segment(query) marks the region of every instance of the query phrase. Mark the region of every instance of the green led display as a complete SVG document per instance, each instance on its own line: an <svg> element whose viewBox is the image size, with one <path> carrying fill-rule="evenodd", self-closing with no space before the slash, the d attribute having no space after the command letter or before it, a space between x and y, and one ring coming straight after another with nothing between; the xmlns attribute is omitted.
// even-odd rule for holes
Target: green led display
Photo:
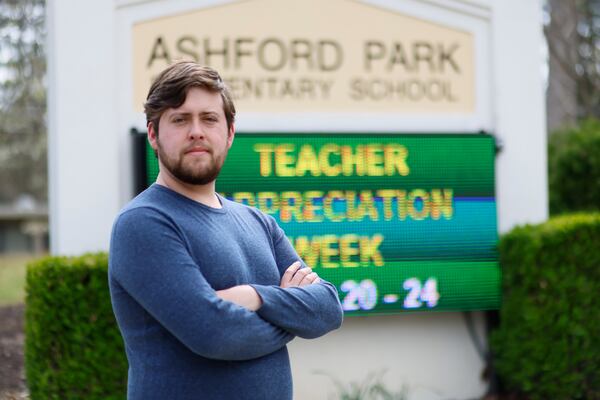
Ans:
<svg viewBox="0 0 600 400"><path fill-rule="evenodd" d="M230 199L256 207L275 218L284 230L299 254L320 276L336 285L347 315L420 311L497 309L500 304L500 271L496 249L497 239L494 165L495 151L493 136L485 135L439 135L276 133L238 133L217 182L217 191ZM152 150L147 146L148 185L156 179L158 166Z"/></svg>

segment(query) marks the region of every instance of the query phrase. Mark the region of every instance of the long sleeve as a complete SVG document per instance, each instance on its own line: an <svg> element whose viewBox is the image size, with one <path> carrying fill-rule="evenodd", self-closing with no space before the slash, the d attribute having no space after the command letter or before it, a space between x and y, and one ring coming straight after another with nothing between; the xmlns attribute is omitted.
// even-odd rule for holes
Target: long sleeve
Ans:
<svg viewBox="0 0 600 400"><path fill-rule="evenodd" d="M340 327L343 319L343 313L337 292L334 286L330 283L322 280L320 283L299 287L283 288L271 285L252 285L262 298L264 305L256 312L266 320L300 337L309 339L318 337ZM288 266L294 262L300 260L303 268L307 266L300 258L282 230L270 216L268 222L272 233L274 250L279 271L281 277Z"/></svg>
<svg viewBox="0 0 600 400"><path fill-rule="evenodd" d="M180 341L193 352L207 358L226 360L245 360L264 356L282 348L294 337L280 327L266 321L255 313L219 298L192 258L175 224L159 212L145 208L136 208L122 213L114 226L111 242L109 269L110 279L114 279L133 299Z"/></svg>

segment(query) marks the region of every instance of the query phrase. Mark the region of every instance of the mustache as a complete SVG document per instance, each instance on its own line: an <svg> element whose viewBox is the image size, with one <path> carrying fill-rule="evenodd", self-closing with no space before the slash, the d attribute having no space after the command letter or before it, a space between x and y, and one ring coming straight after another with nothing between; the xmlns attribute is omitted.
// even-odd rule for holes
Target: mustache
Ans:
<svg viewBox="0 0 600 400"><path fill-rule="evenodd" d="M200 150L205 151L209 153L212 153L212 149L209 145L196 143L185 147L183 151L183 153L187 153L191 151L195 151Z"/></svg>

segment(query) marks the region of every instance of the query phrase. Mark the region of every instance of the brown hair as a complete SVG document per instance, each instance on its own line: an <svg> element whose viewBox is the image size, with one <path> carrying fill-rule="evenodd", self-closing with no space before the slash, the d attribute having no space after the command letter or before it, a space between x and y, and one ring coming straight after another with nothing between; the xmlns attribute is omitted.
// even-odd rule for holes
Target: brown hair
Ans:
<svg viewBox="0 0 600 400"><path fill-rule="evenodd" d="M160 117L166 109L180 107L185 101L189 88L196 87L205 89L213 93L220 93L223 103L223 108L228 128L233 124L236 113L231 94L216 70L190 61L176 61L161 72L151 85L144 107L148 125L151 121L157 134Z"/></svg>

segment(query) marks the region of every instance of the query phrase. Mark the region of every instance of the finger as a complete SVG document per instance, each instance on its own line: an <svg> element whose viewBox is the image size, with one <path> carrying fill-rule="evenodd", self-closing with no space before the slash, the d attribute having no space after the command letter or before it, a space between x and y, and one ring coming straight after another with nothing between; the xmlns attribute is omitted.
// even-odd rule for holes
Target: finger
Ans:
<svg viewBox="0 0 600 400"><path fill-rule="evenodd" d="M286 270L283 277L288 276L290 280L298 270L299 269L301 268L301 263L298 261L292 263Z"/></svg>
<svg viewBox="0 0 600 400"><path fill-rule="evenodd" d="M281 286L284 287L288 285L295 274L301 266L301 264L298 260L289 266L284 273L281 279Z"/></svg>
<svg viewBox="0 0 600 400"><path fill-rule="evenodd" d="M312 284L317 278L318 280L318 275L314 272L309 273L311 274L306 275L302 281L300 282L299 286L303 286Z"/></svg>
<svg viewBox="0 0 600 400"><path fill-rule="evenodd" d="M296 286L298 286L303 279L309 274L313 271L310 267L306 267L300 269L296 272L291 280L291 285Z"/></svg>

